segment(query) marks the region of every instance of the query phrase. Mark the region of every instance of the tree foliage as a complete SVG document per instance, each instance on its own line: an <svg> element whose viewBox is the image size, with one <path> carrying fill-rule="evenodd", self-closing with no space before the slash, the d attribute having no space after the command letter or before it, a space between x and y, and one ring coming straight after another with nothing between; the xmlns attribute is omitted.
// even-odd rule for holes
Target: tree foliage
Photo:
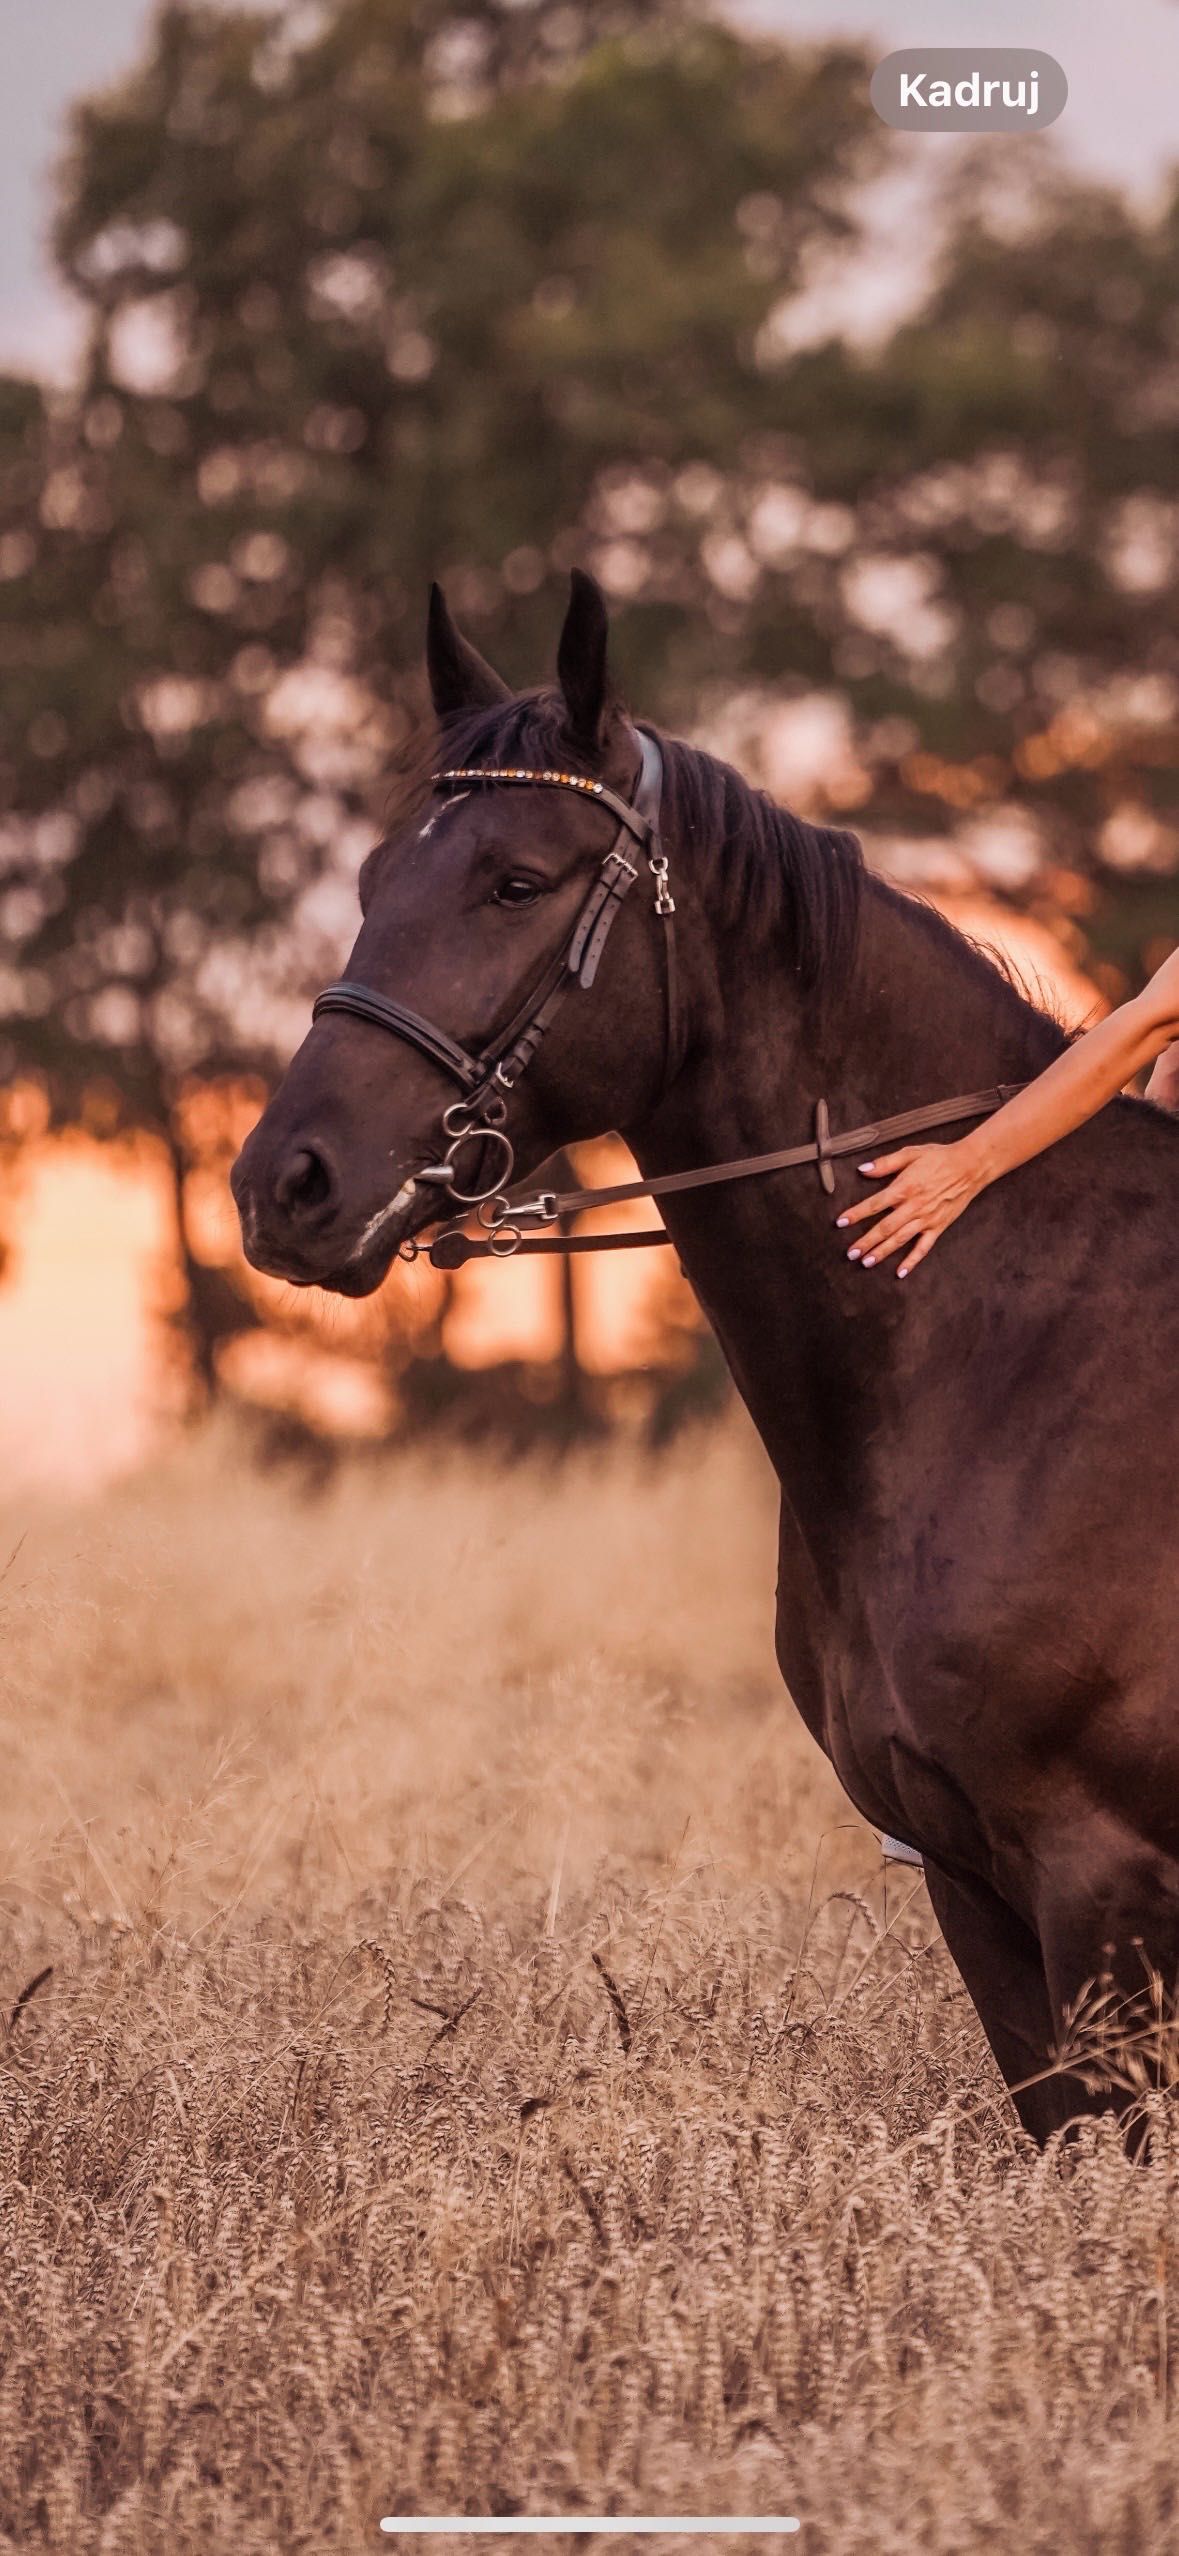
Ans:
<svg viewBox="0 0 1179 2556"><path fill-rule="evenodd" d="M812 324L815 279L856 241L864 181L897 146L870 112L865 61L853 48L758 42L683 0L345 0L254 12L169 0L132 78L76 110L61 174L56 254L89 319L83 375L69 395L0 382L0 879L8 959L0 981L0 1049L6 1074L40 1077L57 1119L150 1127L169 1145L206 1372L233 1313L186 1232L193 1086L270 1070L302 1018L306 989L347 938L353 875L378 815L383 774L415 717L423 596L439 574L482 649L521 683L546 666L568 566L594 566L618 605L618 658L634 701L676 723L736 691L760 712L818 686L851 703L856 749L828 801L888 831L1002 837L999 876L1034 897L1048 865L1098 880L1098 929L1127 968L1178 921L1179 669L1173 613L1179 353L1173 296L1179 193L1153 218L1072 179L1026 140L959 167L926 304L877 347L854 346Z"/></svg>
<svg viewBox="0 0 1179 2556"><path fill-rule="evenodd" d="M822 488L856 512L855 574L861 584L874 562L898 562L912 601L892 632L832 633L833 654L864 731L874 818L910 828L978 821L1017 806L1033 823L1025 883L1034 889L1036 862L1085 869L1101 891L1096 928L1133 974L1153 933L1179 934L1179 638L1173 602L1179 555L1179 335L1175 306L1179 178L1157 213L1136 214L1115 192L1067 176L1048 158L1021 162L1017 145L967 164L952 191L946 242L930 299L857 376L848 423L815 451ZM883 750L872 756L872 722L884 721ZM896 752L895 718L908 724L910 743Z"/></svg>
<svg viewBox="0 0 1179 2556"><path fill-rule="evenodd" d="M357 858L356 825L403 726L428 577L441 571L510 671L531 676L550 648L554 591L572 558L607 547L617 583L647 565L635 532L655 534L663 569L634 615L626 654L643 695L685 693L714 592L696 474L739 473L778 405L756 357L757 332L815 240L847 220L841 202L870 145L850 55L791 56L637 4L589 42L563 6L465 8L455 21L403 0L346 0L299 40L276 19L172 5L135 80L77 113L56 240L62 267L93 318L84 391L49 440L41 547L23 582L26 626L50 613L36 699L9 703L5 755L24 814L69 811L72 846L51 892L37 847L15 875L39 918L24 940L32 993L21 1046L55 1077L68 1105L109 1048L130 1109L157 1112L169 1074L264 1056L274 1030L264 1004L310 890Z"/></svg>
<svg viewBox="0 0 1179 2556"><path fill-rule="evenodd" d="M781 404L758 358L759 331L818 243L846 229L851 185L879 148L846 50L795 56L648 0L580 11L546 0L446 10L414 0L342 0L320 11L236 13L177 3L164 9L135 77L75 113L55 237L61 268L90 313L89 347L80 392L40 420L35 395L13 384L2 427L26 477L34 444L42 462L36 541L12 557L3 645L19 676L5 700L0 750L13 816L5 842L7 909L20 966L4 985L8 1066L41 1075L61 1116L106 1103L169 1138L184 1199L179 1104L187 1079L267 1066L291 1034L289 1005L346 931L347 889L370 835L382 771L413 714L423 594L437 572L510 672L532 677L550 648L555 593L572 559L593 555L636 600L625 651L636 689L656 708L688 701L728 612L709 567L721 513L712 492L748 472Z"/></svg>

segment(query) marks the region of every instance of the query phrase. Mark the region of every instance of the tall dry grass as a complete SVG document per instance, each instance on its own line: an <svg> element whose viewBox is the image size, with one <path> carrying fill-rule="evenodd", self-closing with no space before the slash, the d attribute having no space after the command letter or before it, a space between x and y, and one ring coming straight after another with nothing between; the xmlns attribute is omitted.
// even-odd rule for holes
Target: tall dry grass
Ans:
<svg viewBox="0 0 1179 2556"><path fill-rule="evenodd" d="M0 2051L0 2544L124 2556L376 2549L383 2511L798 2512L811 2551L1146 2550L1179 2546L1179 2462L1171 2369L1178 2146L1163 2104L1149 2162L1130 2167L1112 2133L1090 2129L1071 2158L1035 2156L1019 2138L913 1876L889 1874L778 1690L771 1652L774 1517L760 1460L739 1436L700 1443L654 1474L621 1457L505 1474L419 1459L352 1471L320 1497L248 1471L230 1440L214 1433L153 1476L76 1515L10 1518L0 1541L3 1646L3 2047Z"/></svg>

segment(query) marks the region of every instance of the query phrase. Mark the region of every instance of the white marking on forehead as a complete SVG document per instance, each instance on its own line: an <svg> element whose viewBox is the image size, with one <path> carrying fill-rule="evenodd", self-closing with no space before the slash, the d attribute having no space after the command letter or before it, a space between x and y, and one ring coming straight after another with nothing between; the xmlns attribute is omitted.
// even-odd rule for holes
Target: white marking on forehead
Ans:
<svg viewBox="0 0 1179 2556"><path fill-rule="evenodd" d="M446 800L430 817L419 831L419 841L428 838L442 817L466 798L473 794L468 791L463 791Z"/></svg>

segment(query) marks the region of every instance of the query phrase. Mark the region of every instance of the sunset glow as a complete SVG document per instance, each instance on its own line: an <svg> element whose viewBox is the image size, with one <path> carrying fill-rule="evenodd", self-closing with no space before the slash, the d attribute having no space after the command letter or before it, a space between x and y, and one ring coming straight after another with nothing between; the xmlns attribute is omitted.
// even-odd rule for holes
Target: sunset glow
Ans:
<svg viewBox="0 0 1179 2556"><path fill-rule="evenodd" d="M26 1163L8 1218L13 1253L0 1296L0 1362L5 1380L0 1419L0 1462L10 1485L31 1491L92 1489L142 1460L179 1403L179 1379L168 1372L162 1323L174 1281L174 1230L169 1185L150 1143L103 1146L72 1136L38 1145ZM295 1337L271 1329L242 1337L223 1356L229 1386L269 1407L298 1410L319 1426L353 1435L379 1434L389 1423L391 1395L376 1358L395 1293L400 1321L416 1309L411 1328L429 1329L443 1300L440 1278L423 1262L395 1272L379 1298L356 1308L322 1297L299 1309L310 1329ZM551 1360L560 1344L560 1270L557 1262L531 1259L466 1269L455 1280L445 1331L446 1351L457 1364L478 1368L506 1359ZM659 1252L572 1263L580 1362L590 1374L610 1374L645 1360L654 1298L677 1284L674 1254ZM1053 1004L1070 1026L1098 1015L1106 1005L1052 931L979 895L939 900L952 921L1012 959L1032 994ZM579 1172L595 1182L625 1179L634 1169L625 1146L611 1140L579 1150ZM236 1257L235 1225L221 1188L202 1211L213 1256ZM262 1279L253 1283L260 1309L289 1315L292 1290ZM594 1220L617 1228L658 1221L642 1204Z"/></svg>

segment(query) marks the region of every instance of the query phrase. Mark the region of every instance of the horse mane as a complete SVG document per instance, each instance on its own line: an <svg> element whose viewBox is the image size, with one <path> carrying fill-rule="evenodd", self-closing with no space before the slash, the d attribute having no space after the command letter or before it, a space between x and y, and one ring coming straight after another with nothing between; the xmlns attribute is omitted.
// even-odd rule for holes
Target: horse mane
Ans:
<svg viewBox="0 0 1179 2556"><path fill-rule="evenodd" d="M1049 989L1034 990L1017 961L952 922L926 895L879 878L874 883L879 893L904 911L933 945L968 968L976 979L988 979L1007 1013L1035 1020L1050 1035L1044 1061L1054 1052L1061 1052L1079 1033L1063 1020Z"/></svg>

